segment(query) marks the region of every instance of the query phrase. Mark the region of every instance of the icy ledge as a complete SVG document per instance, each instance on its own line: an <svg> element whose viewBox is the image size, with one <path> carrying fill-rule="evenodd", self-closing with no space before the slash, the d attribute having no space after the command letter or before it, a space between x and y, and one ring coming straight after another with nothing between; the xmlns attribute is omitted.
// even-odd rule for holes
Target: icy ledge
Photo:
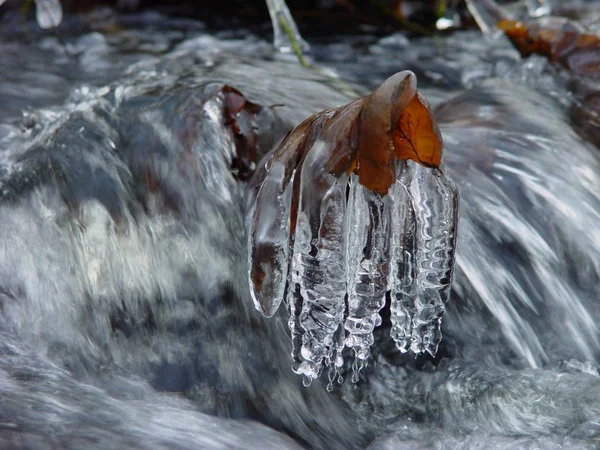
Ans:
<svg viewBox="0 0 600 450"><path fill-rule="evenodd" d="M458 217L458 194L454 185L445 175L441 166L442 140L427 103L416 88L416 78L412 72L405 71L392 76L373 93L346 105L311 116L292 131L272 153L265 164L266 176L261 180L249 223L249 272L250 288L256 308L267 317L273 316L285 298L287 304L292 341L293 371L302 375L307 385L326 370L331 390L335 380L341 381L342 352L346 346L354 352L353 381L358 381L359 372L368 363L374 328L381 324L380 312L389 296L391 308L391 335L400 351L435 355L441 336L441 320L449 295L453 271Z"/></svg>

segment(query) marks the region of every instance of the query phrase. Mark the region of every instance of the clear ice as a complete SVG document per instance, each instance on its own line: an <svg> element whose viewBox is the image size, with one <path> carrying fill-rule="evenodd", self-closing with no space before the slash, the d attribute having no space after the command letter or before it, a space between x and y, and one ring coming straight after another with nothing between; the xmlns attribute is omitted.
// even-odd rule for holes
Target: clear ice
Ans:
<svg viewBox="0 0 600 450"><path fill-rule="evenodd" d="M341 352L344 346L340 336L345 307L346 275L344 235L344 220L346 205L346 176L340 179L330 176L319 180L314 177L303 177L301 191L295 238L291 280L293 288L298 288L302 302L299 313L298 322L303 332L300 353L302 361L294 371L310 380L319 376L324 365L333 368L333 376L337 375L335 368L342 365ZM313 162L308 159L305 164Z"/></svg>
<svg viewBox="0 0 600 450"><path fill-rule="evenodd" d="M293 371L302 375L306 386L325 372L329 380L328 389L332 389L334 380L340 381L344 347L350 349L354 356L352 380L358 382L360 370L367 365L374 340L374 329L382 323L380 312L390 297L391 335L400 351L435 355L441 336L441 320L450 292L454 263L458 215L458 193L452 182L445 176L436 154L441 158L441 141L425 100L417 93L414 74L406 72L389 79L376 93L344 106L318 114L297 127L266 162L266 173L255 200L249 235L249 264L250 286L256 308L270 318L286 298L292 342ZM357 144L361 126L367 126L381 146L361 150L364 158L389 157L385 167L391 169L392 178L390 188L375 190L360 179L360 157ZM405 159L398 157L399 146L414 148ZM371 108L369 116L363 114L365 105ZM437 163L426 163L422 155Z"/></svg>
<svg viewBox="0 0 600 450"><path fill-rule="evenodd" d="M368 358L373 340L373 329L382 323L378 312L385 306L386 294L389 288L390 262L390 238L392 230L392 199L389 195L383 197L359 184L357 175L351 175L348 203L348 213L346 219L348 275L347 279L348 313L344 326L347 333L345 345L354 350L357 365L363 365Z"/></svg>
<svg viewBox="0 0 600 450"><path fill-rule="evenodd" d="M500 20L506 16L505 12L496 4L494 0L465 0L468 9L479 27L484 34L489 35L493 34L496 30L496 26Z"/></svg>
<svg viewBox="0 0 600 450"><path fill-rule="evenodd" d="M434 357L441 337L440 325L446 302L449 298L453 269L457 225L458 193L452 182L437 169L424 167L411 161L397 164L397 180L392 192L395 206L393 214L393 261L391 316L392 326L391 335L400 351L406 353L409 349L416 353L428 352Z"/></svg>
<svg viewBox="0 0 600 450"><path fill-rule="evenodd" d="M286 4L284 0L266 0L272 22L274 38L273 44L276 50L283 53L290 53L294 50L293 45L297 43L299 51L305 51L309 50L309 45L301 36Z"/></svg>
<svg viewBox="0 0 600 450"><path fill-rule="evenodd" d="M250 263L251 294L256 308L267 317L271 317L277 310L284 296L288 267L288 252L289 221L286 215L289 211L291 206L292 184L285 185L285 180L289 181L289 177L286 173L285 165L280 162L275 162L271 167L268 175L261 187L253 214L251 233L255 238L249 242L255 243L249 247Z"/></svg>
<svg viewBox="0 0 600 450"><path fill-rule="evenodd" d="M35 0L36 8L36 20L41 29L47 29L57 27L62 22L63 14L63 9L60 0Z"/></svg>

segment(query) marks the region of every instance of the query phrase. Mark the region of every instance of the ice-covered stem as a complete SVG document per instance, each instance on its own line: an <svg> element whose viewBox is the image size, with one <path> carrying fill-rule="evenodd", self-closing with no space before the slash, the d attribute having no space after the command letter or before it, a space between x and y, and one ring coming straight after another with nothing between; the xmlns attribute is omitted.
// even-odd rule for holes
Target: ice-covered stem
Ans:
<svg viewBox="0 0 600 450"><path fill-rule="evenodd" d="M429 352L434 354L440 337L440 321L448 295L453 267L457 217L457 192L441 172L442 140L427 103L417 90L414 73L400 72L388 79L373 93L344 106L322 112L300 124L272 154L265 167L266 175L258 192L250 230L250 287L257 308L267 316L273 316L287 291L292 339L293 368L309 383L327 368L331 387L341 365L343 346L352 348L355 355L353 380L368 359L373 341L373 329L381 323L380 312L390 291L392 315L392 335L401 351Z"/></svg>
<svg viewBox="0 0 600 450"><path fill-rule="evenodd" d="M301 63L306 66L302 54L303 51L308 51L309 47L308 42L304 41L300 34L288 8L284 0L266 0L273 27L274 40L273 44L276 50L283 53L288 53L293 51L298 57Z"/></svg>
<svg viewBox="0 0 600 450"><path fill-rule="evenodd" d="M63 15L63 9L60 0L35 0L36 8L36 20L41 29L48 29L58 27L62 21Z"/></svg>
<svg viewBox="0 0 600 450"><path fill-rule="evenodd" d="M506 15L500 6L493 0L465 0L468 9L479 27L484 34L489 35L493 33L496 29L496 24L501 20L506 18Z"/></svg>

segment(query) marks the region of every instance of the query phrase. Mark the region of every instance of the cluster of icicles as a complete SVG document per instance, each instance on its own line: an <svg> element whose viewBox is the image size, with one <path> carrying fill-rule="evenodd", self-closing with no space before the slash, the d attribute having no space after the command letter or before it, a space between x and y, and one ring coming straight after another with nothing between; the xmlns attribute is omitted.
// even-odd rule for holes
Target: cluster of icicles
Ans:
<svg viewBox="0 0 600 450"><path fill-rule="evenodd" d="M442 148L441 138L426 101L416 89L416 77L406 70L391 77L373 93L349 104L312 116L294 129L267 159L249 225L249 275L251 291L256 308L268 317L274 315L284 298L287 302L292 342L293 371L303 376L306 386L327 370L330 391L336 378L341 383L340 369L344 362L342 352L345 346L354 350L353 381L357 381L360 370L366 365L374 339L372 330L383 322L379 313L390 295L392 329L391 335L400 351L428 352L434 355L441 337L440 325L452 278L456 238L458 199L456 189L440 168Z"/></svg>

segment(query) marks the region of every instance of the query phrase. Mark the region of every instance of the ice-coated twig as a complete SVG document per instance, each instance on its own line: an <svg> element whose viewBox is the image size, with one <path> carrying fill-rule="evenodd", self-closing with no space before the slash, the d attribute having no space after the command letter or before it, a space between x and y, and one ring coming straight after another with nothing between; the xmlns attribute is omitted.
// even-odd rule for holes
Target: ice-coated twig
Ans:
<svg viewBox="0 0 600 450"><path fill-rule="evenodd" d="M36 20L41 29L49 29L59 26L62 21L63 15L63 9L60 0L35 0L36 8Z"/></svg>
<svg viewBox="0 0 600 450"><path fill-rule="evenodd" d="M307 42L303 40L300 34L288 8L284 0L266 0L272 23L274 36L274 40L273 44L276 50L283 53L289 53L293 51L297 54L300 53L300 57L302 52L310 50Z"/></svg>
<svg viewBox="0 0 600 450"><path fill-rule="evenodd" d="M497 23L506 16L505 12L498 6L494 0L466 0L466 4L469 11L475 20L480 29L485 35L489 35L495 32Z"/></svg>
<svg viewBox="0 0 600 450"><path fill-rule="evenodd" d="M384 307L389 282L390 268L390 246L392 203L391 196L381 196L359 184L357 175L352 175L350 181L346 225L347 236L348 298L348 314L344 326L347 332L346 346L353 349L355 354L355 372L352 379L357 380L358 373L368 358L373 340L373 329L382 322L378 312Z"/></svg>

